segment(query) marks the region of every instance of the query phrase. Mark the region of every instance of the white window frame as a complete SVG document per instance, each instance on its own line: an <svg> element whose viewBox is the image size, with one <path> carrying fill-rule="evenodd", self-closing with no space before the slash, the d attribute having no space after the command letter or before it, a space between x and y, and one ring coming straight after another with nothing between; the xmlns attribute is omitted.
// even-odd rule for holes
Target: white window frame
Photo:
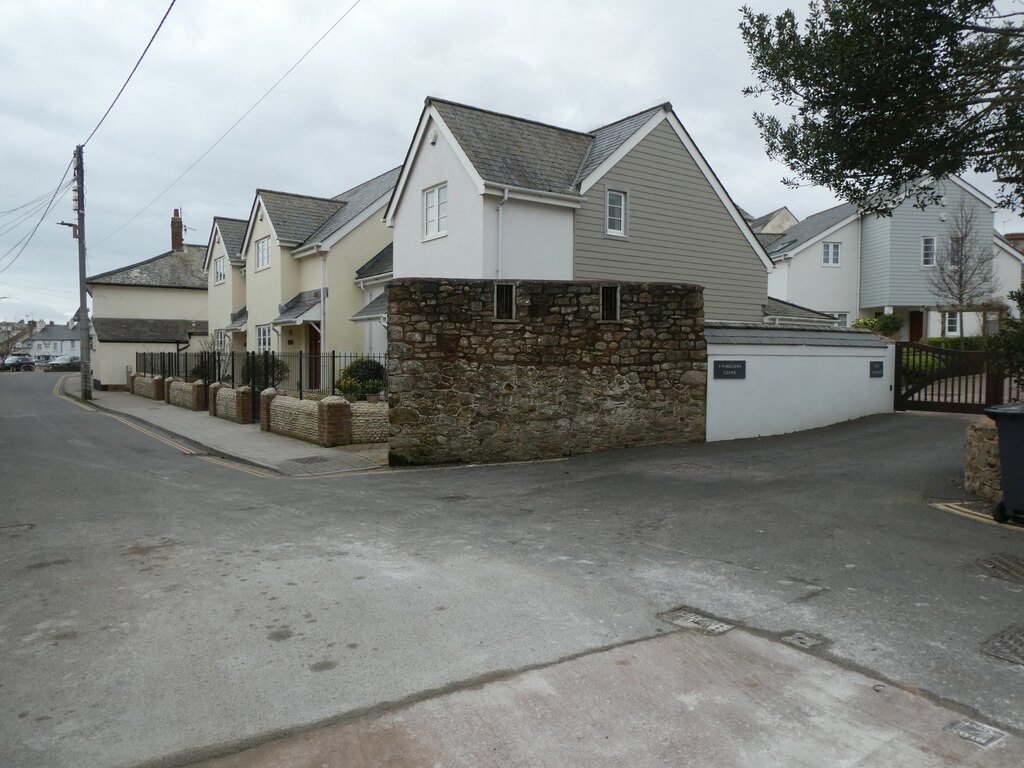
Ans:
<svg viewBox="0 0 1024 768"><path fill-rule="evenodd" d="M959 336L960 328L960 312L945 312L943 318L944 336Z"/></svg>
<svg viewBox="0 0 1024 768"><path fill-rule="evenodd" d="M271 325L256 325L256 351L260 353L272 351L272 332Z"/></svg>
<svg viewBox="0 0 1024 768"><path fill-rule="evenodd" d="M926 267L934 267L936 263L937 253L937 244L935 236L922 236L921 266ZM931 246L930 253L930 261L926 258L928 255L928 248L929 242Z"/></svg>
<svg viewBox="0 0 1024 768"><path fill-rule="evenodd" d="M226 258L222 256L216 258L214 264L215 270L215 285L224 283L226 280Z"/></svg>
<svg viewBox="0 0 1024 768"><path fill-rule="evenodd" d="M226 330L220 329L215 331L215 350L219 352L226 352L228 349L228 335Z"/></svg>
<svg viewBox="0 0 1024 768"><path fill-rule="evenodd" d="M270 247L270 236L257 240L255 244L255 267L256 271L269 268L271 264Z"/></svg>
<svg viewBox="0 0 1024 768"><path fill-rule="evenodd" d="M822 247L822 267L837 267L841 265L841 242L823 242Z"/></svg>
<svg viewBox="0 0 1024 768"><path fill-rule="evenodd" d="M846 312L837 311L828 313L836 319L839 323L839 327L849 327L850 323L849 314L850 313Z"/></svg>
<svg viewBox="0 0 1024 768"><path fill-rule="evenodd" d="M423 237L424 241L446 236L447 230L448 187L447 181L423 190Z"/></svg>
<svg viewBox="0 0 1024 768"><path fill-rule="evenodd" d="M623 189L607 188L605 198L604 220L605 224L605 234L614 237L627 237L628 227L628 202L629 196L627 191ZM613 198L617 198L618 215L617 219L618 227L613 226Z"/></svg>

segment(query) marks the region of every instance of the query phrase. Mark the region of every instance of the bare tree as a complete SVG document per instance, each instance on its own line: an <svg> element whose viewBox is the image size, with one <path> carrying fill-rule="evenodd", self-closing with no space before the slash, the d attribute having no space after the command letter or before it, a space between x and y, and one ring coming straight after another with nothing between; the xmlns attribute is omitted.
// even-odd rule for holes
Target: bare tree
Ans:
<svg viewBox="0 0 1024 768"><path fill-rule="evenodd" d="M962 313L966 311L978 311L991 306L993 296L999 289L994 267L994 252L991 236L984 238L985 232L979 235L974 210L961 202L954 212L948 226L945 240L939 247L934 267L929 272L929 283L931 290L940 304L940 309L955 311L960 314L958 328L961 350L964 345L964 326Z"/></svg>

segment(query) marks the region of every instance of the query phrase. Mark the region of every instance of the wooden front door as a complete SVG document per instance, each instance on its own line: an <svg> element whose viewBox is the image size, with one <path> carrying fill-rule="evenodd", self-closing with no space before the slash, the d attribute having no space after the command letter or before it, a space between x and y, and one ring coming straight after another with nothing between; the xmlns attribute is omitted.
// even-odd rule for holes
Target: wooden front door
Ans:
<svg viewBox="0 0 1024 768"><path fill-rule="evenodd" d="M908 340L911 342L921 342L924 334L924 315L923 311L911 311L909 314L909 323Z"/></svg>

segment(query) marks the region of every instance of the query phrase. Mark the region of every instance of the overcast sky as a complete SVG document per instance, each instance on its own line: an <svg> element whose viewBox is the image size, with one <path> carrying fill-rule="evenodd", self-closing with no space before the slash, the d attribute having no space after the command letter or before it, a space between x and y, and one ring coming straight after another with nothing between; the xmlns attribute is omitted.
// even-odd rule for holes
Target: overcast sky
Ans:
<svg viewBox="0 0 1024 768"><path fill-rule="evenodd" d="M751 78L738 28L740 3L699 0L634 0L627 4L596 0L363 0L297 69L193 170L133 222L113 235L214 143L340 16L352 0L178 0L147 56L110 116L86 147L88 274L95 274L158 255L170 248L169 221L173 208L183 208L188 242L206 244L214 215L246 218L257 187L330 197L401 163L427 94L584 131L668 100L736 203L756 216L786 204L799 219L835 203L830 193L820 189L789 190L780 183L787 170L766 158L750 112L768 107L740 94ZM14 208L55 188L77 144L84 141L113 98L165 12L170 0L5 0L0 65L0 212ZM0 319L66 320L78 306L77 244L59 221L73 221L70 193L56 206L20 258L0 276ZM39 216L8 232L16 216L0 216L0 258L26 234ZM804 9L804 0L746 0L757 10ZM967 177L989 194L996 188L989 180ZM1012 218L1000 211L997 226ZM1005 229L1021 228L1015 216Z"/></svg>

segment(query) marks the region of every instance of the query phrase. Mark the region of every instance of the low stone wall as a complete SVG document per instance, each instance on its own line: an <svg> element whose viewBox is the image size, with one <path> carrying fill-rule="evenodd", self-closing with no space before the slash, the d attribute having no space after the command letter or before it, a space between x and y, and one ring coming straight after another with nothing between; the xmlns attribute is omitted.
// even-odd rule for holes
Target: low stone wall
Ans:
<svg viewBox="0 0 1024 768"><path fill-rule="evenodd" d="M285 435L326 447L351 444L352 440L351 405L344 399L336 396L326 397L320 400L302 400L292 397L279 395L273 388L260 393L260 422L261 430Z"/></svg>
<svg viewBox="0 0 1024 768"><path fill-rule="evenodd" d="M707 370L702 288L686 284L515 281L513 319L496 318L494 280L399 279L388 284L390 455L392 463L486 462L548 458L624 446L704 439Z"/></svg>
<svg viewBox="0 0 1024 768"><path fill-rule="evenodd" d="M971 423L967 428L964 477L964 485L966 490L982 498L995 502L1002 500L1002 490L998 435L998 431L995 422L986 416Z"/></svg>
<svg viewBox="0 0 1024 768"><path fill-rule="evenodd" d="M178 379L172 379L167 388L167 403L173 405L195 411L206 410L206 387L203 381L188 382Z"/></svg>
<svg viewBox="0 0 1024 768"><path fill-rule="evenodd" d="M134 374L131 380L131 393L137 395L150 399L157 400L164 400L164 379L161 377L150 377L139 374Z"/></svg>
<svg viewBox="0 0 1024 768"><path fill-rule="evenodd" d="M236 388L228 387L215 383L210 386L208 399L210 414L236 423L245 424L252 423L252 406L251 402L252 392L250 387L246 386Z"/></svg>
<svg viewBox="0 0 1024 768"><path fill-rule="evenodd" d="M351 403L351 443L384 443L389 441L388 403L371 403L360 401Z"/></svg>

